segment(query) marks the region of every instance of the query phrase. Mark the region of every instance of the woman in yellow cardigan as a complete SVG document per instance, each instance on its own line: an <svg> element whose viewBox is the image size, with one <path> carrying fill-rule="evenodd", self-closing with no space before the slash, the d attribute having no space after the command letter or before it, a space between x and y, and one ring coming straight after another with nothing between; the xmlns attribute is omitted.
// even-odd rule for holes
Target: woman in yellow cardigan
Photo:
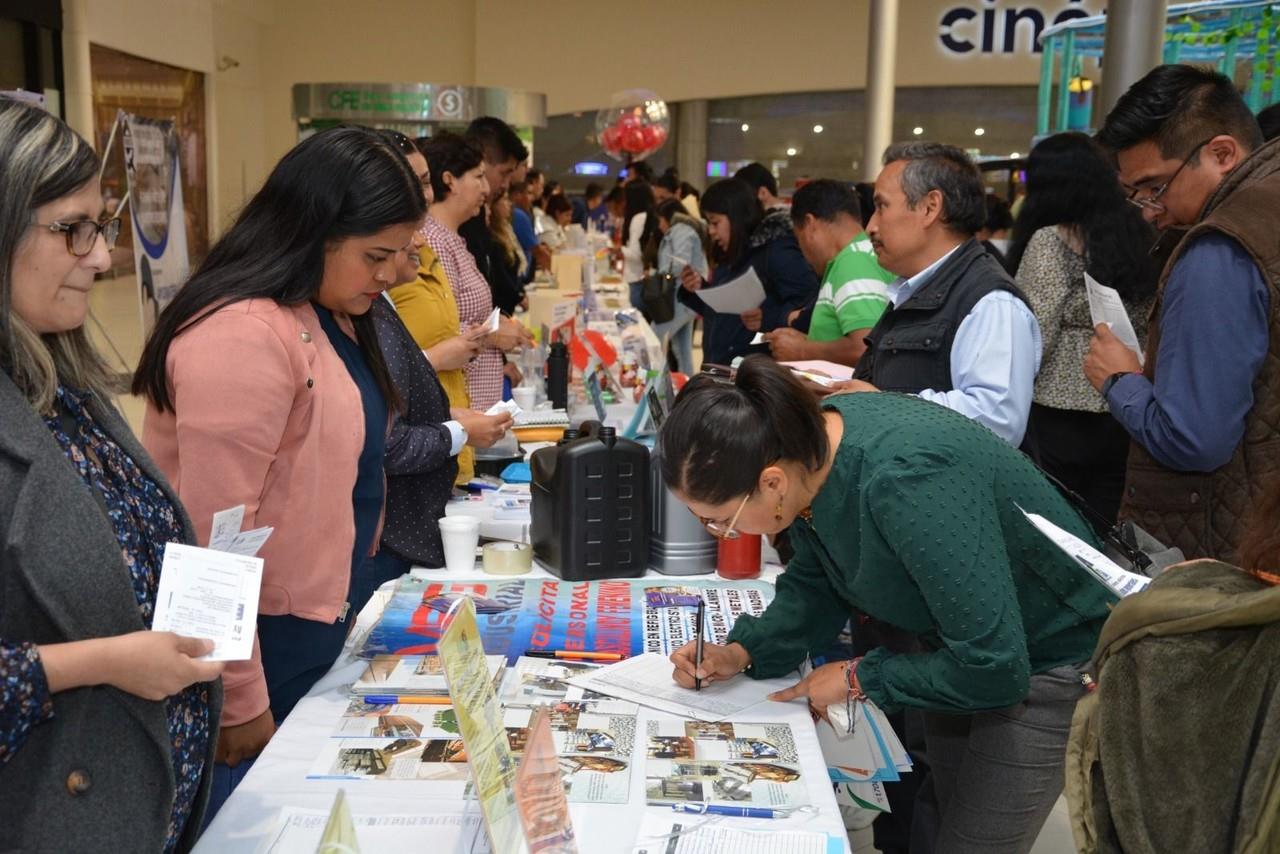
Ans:
<svg viewBox="0 0 1280 854"><path fill-rule="evenodd" d="M470 409L470 404L463 368L479 351L484 329L478 326L459 334L460 324L459 314L453 293L441 263L430 245L419 246L420 264L416 280L393 288L389 293L402 320L435 369L452 409ZM474 450L469 444L459 454L457 484L467 483L474 475Z"/></svg>

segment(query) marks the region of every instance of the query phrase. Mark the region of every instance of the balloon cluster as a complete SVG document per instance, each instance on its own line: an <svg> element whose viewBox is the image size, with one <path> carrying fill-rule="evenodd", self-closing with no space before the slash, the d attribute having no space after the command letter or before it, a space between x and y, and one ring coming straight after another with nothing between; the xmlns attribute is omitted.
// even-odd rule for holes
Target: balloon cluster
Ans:
<svg viewBox="0 0 1280 854"><path fill-rule="evenodd" d="M598 111L596 118L596 140L607 154L616 159L627 163L640 161L650 156L664 145L669 135L669 116L667 105L652 92L647 90L629 90L614 96L612 106Z"/></svg>

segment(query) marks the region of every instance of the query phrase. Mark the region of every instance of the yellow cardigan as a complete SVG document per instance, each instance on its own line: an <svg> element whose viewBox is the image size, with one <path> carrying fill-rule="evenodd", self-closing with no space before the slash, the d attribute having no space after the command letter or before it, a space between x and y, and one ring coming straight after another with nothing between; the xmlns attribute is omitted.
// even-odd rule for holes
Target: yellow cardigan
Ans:
<svg viewBox="0 0 1280 854"><path fill-rule="evenodd" d="M425 245L419 248L421 261L416 280L393 288L389 293L401 318L419 346L424 350L461 333L460 317L453 292L442 265L432 248ZM471 408L463 369L437 370L437 375L447 395L451 407ZM466 483L474 475L474 450L466 445L458 457L459 470L456 483Z"/></svg>

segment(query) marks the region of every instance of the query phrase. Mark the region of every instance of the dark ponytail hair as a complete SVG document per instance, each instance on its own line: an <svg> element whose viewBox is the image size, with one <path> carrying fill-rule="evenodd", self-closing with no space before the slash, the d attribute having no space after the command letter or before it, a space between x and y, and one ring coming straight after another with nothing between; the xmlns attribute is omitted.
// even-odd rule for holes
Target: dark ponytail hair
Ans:
<svg viewBox="0 0 1280 854"><path fill-rule="evenodd" d="M799 463L810 471L819 471L827 461L829 441L818 400L790 371L767 356L755 355L744 359L733 380L702 374L692 379L679 395L660 432L662 474L667 485L695 501L717 505L754 491L761 470L782 460Z"/></svg>
<svg viewBox="0 0 1280 854"><path fill-rule="evenodd" d="M377 233L387 227L420 221L425 213L425 199L417 177L400 151L375 131L359 127L339 127L317 133L297 145L280 160L264 184L161 315L146 344L132 386L133 394L147 397L161 412L173 408L167 381L167 354L174 337L228 304L254 298L266 298L287 306L301 305L314 299L322 283L326 249L335 241ZM390 407L398 410L402 406L378 344L372 316L368 313L351 318L362 353Z"/></svg>

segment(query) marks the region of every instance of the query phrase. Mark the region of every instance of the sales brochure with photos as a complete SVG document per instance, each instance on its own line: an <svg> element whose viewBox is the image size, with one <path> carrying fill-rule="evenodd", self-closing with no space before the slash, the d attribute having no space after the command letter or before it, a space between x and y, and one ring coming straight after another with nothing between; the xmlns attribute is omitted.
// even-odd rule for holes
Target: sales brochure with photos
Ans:
<svg viewBox="0 0 1280 854"><path fill-rule="evenodd" d="M646 798L650 804L713 804L750 807L789 808L808 805L807 787L800 770L794 735L789 725L691 721L674 718L664 718L648 722L646 770Z"/></svg>

